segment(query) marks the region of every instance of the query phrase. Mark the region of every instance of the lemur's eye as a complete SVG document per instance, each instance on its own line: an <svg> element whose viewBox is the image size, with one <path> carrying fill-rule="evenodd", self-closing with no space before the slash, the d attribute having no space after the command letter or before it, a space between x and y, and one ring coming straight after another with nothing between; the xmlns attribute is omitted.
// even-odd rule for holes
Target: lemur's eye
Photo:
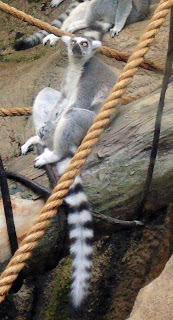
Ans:
<svg viewBox="0 0 173 320"><path fill-rule="evenodd" d="M88 45L88 43L87 42L83 42L82 45L82 46L87 47Z"/></svg>
<svg viewBox="0 0 173 320"><path fill-rule="evenodd" d="M75 43L74 39L73 41L72 39L71 45L74 45Z"/></svg>

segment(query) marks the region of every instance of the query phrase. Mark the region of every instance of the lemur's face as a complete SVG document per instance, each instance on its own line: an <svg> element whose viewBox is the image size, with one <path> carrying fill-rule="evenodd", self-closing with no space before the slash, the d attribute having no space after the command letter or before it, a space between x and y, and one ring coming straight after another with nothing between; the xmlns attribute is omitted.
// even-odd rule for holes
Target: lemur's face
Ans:
<svg viewBox="0 0 173 320"><path fill-rule="evenodd" d="M89 42L86 38L80 37L75 37L71 39L70 44L70 48L74 56L79 57L82 55L83 56L84 56L90 52L91 50L91 46Z"/></svg>
<svg viewBox="0 0 173 320"><path fill-rule="evenodd" d="M91 38L80 35L80 36L69 37L67 36L63 36L62 39L67 45L68 49L68 53L76 58L83 58L86 60L93 56L97 48L101 47L101 43L102 42L91 39Z"/></svg>

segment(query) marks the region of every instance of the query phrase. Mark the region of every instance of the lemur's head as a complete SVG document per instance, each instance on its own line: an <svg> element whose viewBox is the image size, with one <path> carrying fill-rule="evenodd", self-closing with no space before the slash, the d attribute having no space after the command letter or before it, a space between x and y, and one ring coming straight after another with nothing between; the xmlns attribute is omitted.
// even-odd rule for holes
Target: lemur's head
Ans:
<svg viewBox="0 0 173 320"><path fill-rule="evenodd" d="M71 37L69 36L62 36L61 40L67 44L69 58L72 57L79 59L86 62L87 61L95 54L97 48L98 48L102 45L100 41L96 40L93 40L92 38L82 35L79 35Z"/></svg>

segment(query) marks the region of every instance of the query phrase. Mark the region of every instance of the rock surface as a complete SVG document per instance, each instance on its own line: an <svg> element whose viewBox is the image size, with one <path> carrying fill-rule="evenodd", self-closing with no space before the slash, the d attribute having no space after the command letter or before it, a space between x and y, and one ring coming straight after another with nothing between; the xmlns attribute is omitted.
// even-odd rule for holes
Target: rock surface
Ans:
<svg viewBox="0 0 173 320"><path fill-rule="evenodd" d="M142 193L148 167L154 128L155 119L160 93L157 92L119 109L114 120L106 131L102 135L101 140L96 145L83 170L83 178L90 201L94 211L103 213L105 212L113 217L120 216L127 219L134 218L134 212L142 198ZM173 170L172 166L173 160L173 152L171 138L173 130L172 126L173 114L172 110L173 92L173 84L171 84L167 91L164 111L158 153L152 183L150 194L146 208L149 210L155 211L172 202L173 174Z"/></svg>
<svg viewBox="0 0 173 320"><path fill-rule="evenodd" d="M19 247L21 242L24 238L36 220L39 215L40 210L42 209L44 205L44 201L42 200L36 200L36 201L18 198L12 196L11 199L12 206L14 218L14 222L15 224ZM0 254L0 264L9 258L11 254L10 247L7 230L5 217L4 212L2 199L0 199Z"/></svg>
<svg viewBox="0 0 173 320"><path fill-rule="evenodd" d="M46 269L53 268L58 262L58 258L62 250L63 245L64 233L64 224L66 219L64 214L62 214L62 210L60 208L59 214L53 218L45 234L33 252L32 256L24 273L36 272L34 273L42 273ZM20 247L21 242L34 224L39 215L41 210L45 203L42 199L33 200L29 199L23 199L18 196L12 196L11 199L15 226L18 239L18 243ZM7 262L11 255L11 253L7 230L3 206L2 199L0 199L0 263L0 271L2 271ZM56 259L54 258L56 255Z"/></svg>
<svg viewBox="0 0 173 320"><path fill-rule="evenodd" d="M172 320L173 310L173 306L172 302L173 298L173 256L171 256L164 269L160 276L145 287L141 289L138 295L134 306L131 314L128 320L151 320L149 319L156 320Z"/></svg>

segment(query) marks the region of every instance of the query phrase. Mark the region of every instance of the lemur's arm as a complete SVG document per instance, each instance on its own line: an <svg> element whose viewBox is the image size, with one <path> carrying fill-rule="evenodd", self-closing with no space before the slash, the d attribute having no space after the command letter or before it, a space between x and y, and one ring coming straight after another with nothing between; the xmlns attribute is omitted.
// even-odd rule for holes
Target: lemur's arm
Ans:
<svg viewBox="0 0 173 320"><path fill-rule="evenodd" d="M117 36L118 34L122 29L123 28L130 13L132 9L132 0L122 0L118 2L117 11L116 9L115 23L113 28L111 29L110 30L111 37L114 37L115 33Z"/></svg>

